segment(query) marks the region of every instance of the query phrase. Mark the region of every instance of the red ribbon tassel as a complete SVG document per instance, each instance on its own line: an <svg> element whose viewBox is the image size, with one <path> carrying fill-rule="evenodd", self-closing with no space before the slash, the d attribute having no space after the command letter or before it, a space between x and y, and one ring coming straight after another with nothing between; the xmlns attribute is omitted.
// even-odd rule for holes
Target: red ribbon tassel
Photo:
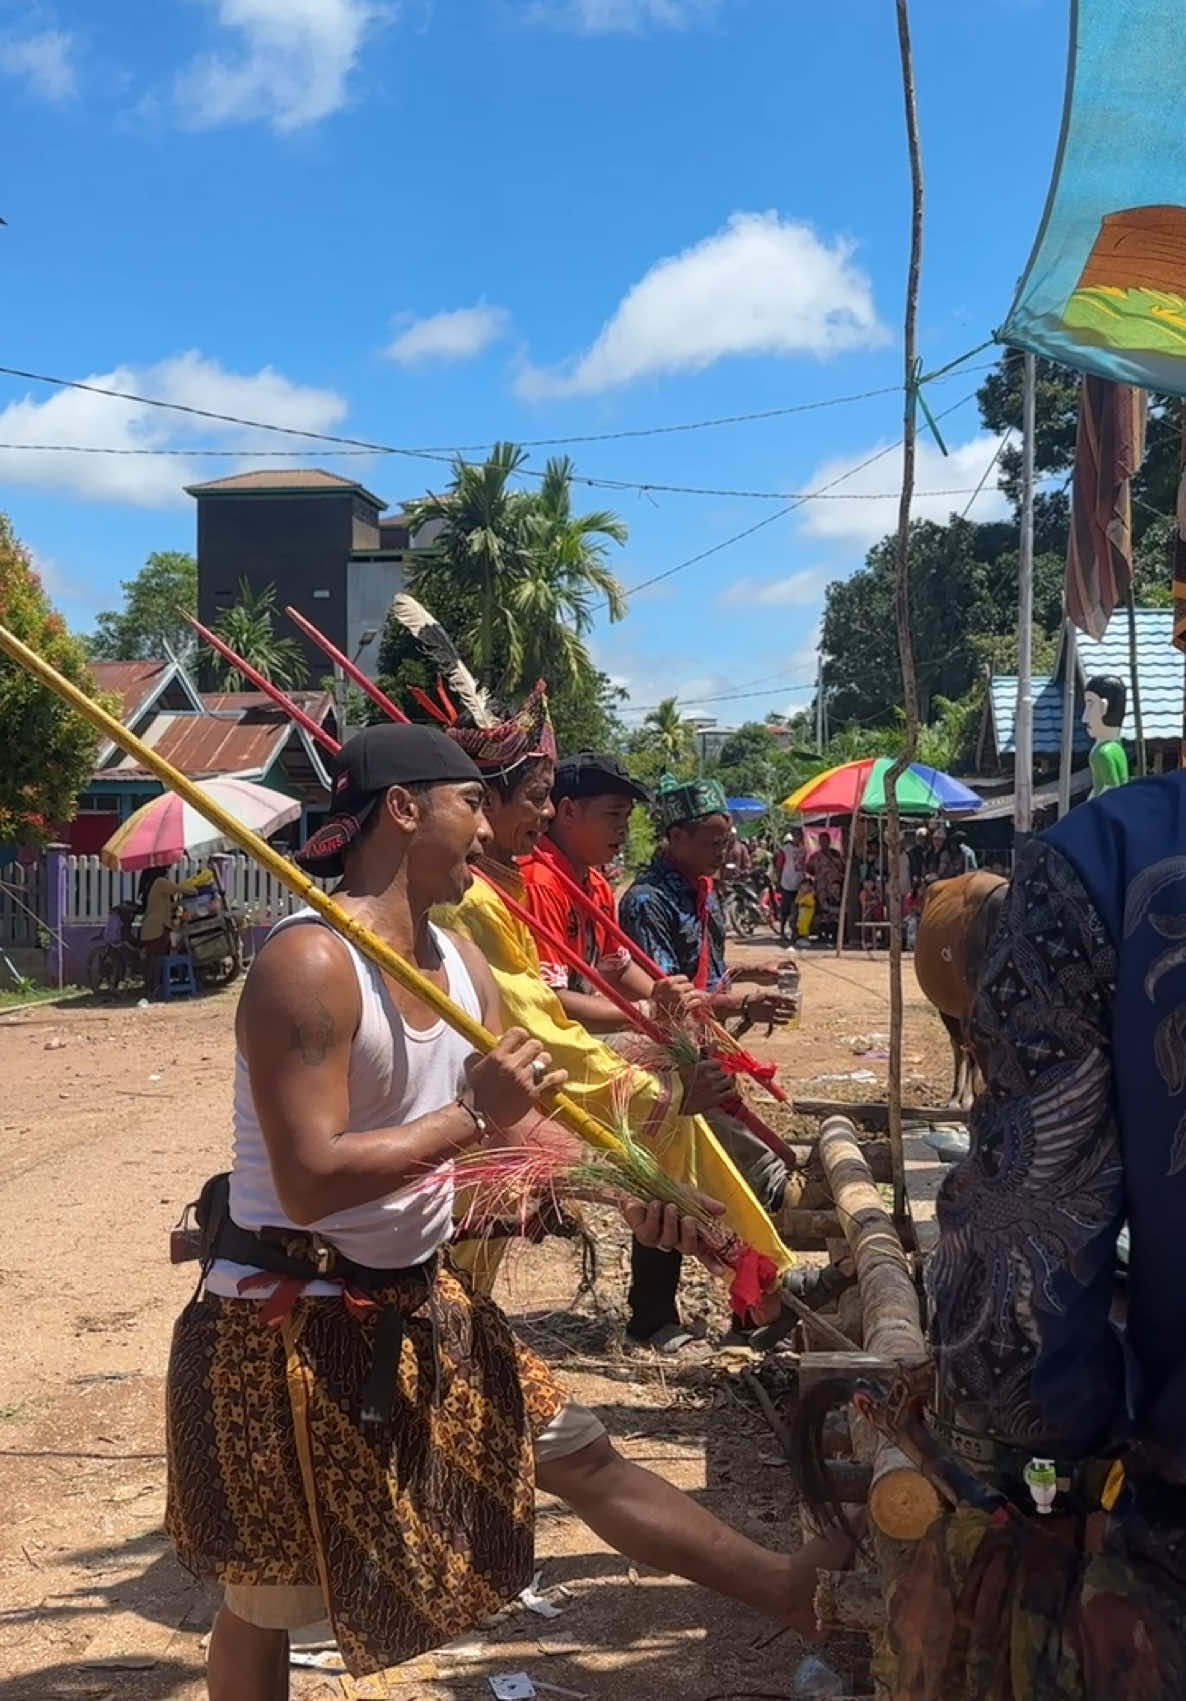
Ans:
<svg viewBox="0 0 1186 1701"><path fill-rule="evenodd" d="M741 1250L734 1267L735 1273L730 1288L730 1298L734 1315L747 1319L773 1286L777 1276L777 1265L768 1257L747 1244Z"/></svg>

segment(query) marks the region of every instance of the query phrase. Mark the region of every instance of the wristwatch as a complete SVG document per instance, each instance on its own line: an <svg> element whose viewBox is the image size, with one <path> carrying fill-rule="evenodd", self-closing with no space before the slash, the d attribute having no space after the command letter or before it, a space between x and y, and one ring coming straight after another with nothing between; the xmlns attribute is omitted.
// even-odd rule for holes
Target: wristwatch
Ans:
<svg viewBox="0 0 1186 1701"><path fill-rule="evenodd" d="M459 1107L465 1111L471 1120L479 1137L483 1138L487 1135L489 1126L486 1117L474 1106L459 1096L456 1102Z"/></svg>

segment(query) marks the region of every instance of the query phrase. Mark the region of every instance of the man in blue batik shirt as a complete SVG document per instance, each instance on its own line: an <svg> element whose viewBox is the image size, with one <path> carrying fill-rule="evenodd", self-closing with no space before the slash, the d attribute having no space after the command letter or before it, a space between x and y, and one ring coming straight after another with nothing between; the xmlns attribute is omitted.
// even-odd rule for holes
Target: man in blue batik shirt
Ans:
<svg viewBox="0 0 1186 1701"><path fill-rule="evenodd" d="M926 1272L939 1383L938 1433L1025 1508L1033 1460L1050 1460L1061 1486L1051 1515L995 1523L967 1507L932 1526L898 1592L890 1618L891 1667L882 1674L895 1701L1096 1701L1096 1697L1168 1701L1186 1694L1186 771L1115 789L1069 815L1021 851L1004 912L983 964L970 1041L987 1085L973 1112L971 1154L947 1177L937 1200L940 1240ZM1130 1236L1126 1280L1117 1285L1117 1240L1125 1224ZM1091 1511L1105 1530L1091 1540Z"/></svg>
<svg viewBox="0 0 1186 1701"><path fill-rule="evenodd" d="M662 840L653 862L637 876L619 905L620 925L665 974L682 974L708 995L713 1014L719 1019L740 1015L763 1024L787 1021L794 1012L794 1002L776 992L740 993L730 987L725 959L725 925L720 901L714 888L730 844L732 825L723 789L716 780L679 782L665 775L656 797ZM680 1274L680 1258L635 1245L632 1249L632 1273L627 1330L630 1339L668 1353L680 1351L695 1338L681 1323L676 1299ZM786 1179L785 1165L745 1128L724 1112L713 1111L706 1117L717 1138L772 1217L781 1206ZM732 976L764 987L777 981L777 968L758 966Z"/></svg>

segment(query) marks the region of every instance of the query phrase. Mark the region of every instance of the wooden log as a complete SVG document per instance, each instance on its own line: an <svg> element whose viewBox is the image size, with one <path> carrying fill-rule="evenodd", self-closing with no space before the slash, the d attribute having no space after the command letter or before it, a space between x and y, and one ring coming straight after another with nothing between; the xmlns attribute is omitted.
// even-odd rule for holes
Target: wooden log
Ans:
<svg viewBox="0 0 1186 1701"><path fill-rule="evenodd" d="M821 1631L858 1630L877 1635L885 1629L886 1609L881 1581L876 1571L818 1572L814 1602L817 1624Z"/></svg>
<svg viewBox="0 0 1186 1701"><path fill-rule="evenodd" d="M860 1102L851 1104L838 1101L803 1099L795 1098L794 1109L802 1114L822 1119L835 1115L847 1117L864 1129L875 1132L888 1131L888 1105L881 1102ZM953 1107L902 1107L903 1123L966 1123L969 1112ZM799 1136L798 1143L803 1143L803 1137Z"/></svg>
<svg viewBox="0 0 1186 1701"><path fill-rule="evenodd" d="M863 1313L865 1354L872 1359L908 1367L923 1363L928 1356L921 1328L918 1301L905 1251L862 1156L853 1125L847 1118L831 1117L821 1129L820 1155L856 1266ZM938 1492L901 1452L862 1423L854 1422L854 1448L858 1459L874 1467L869 1500L870 1518L883 1535L899 1541L918 1540L940 1511Z"/></svg>
<svg viewBox="0 0 1186 1701"><path fill-rule="evenodd" d="M807 1250L824 1250L830 1238L837 1238L841 1232L838 1218L834 1211L809 1209L800 1207L791 1210L783 1209L779 1216L778 1224L780 1236L786 1246L792 1249Z"/></svg>
<svg viewBox="0 0 1186 1701"><path fill-rule="evenodd" d="M845 1504L859 1507L865 1505L872 1483L872 1466L851 1460L834 1459L827 1462L827 1473L838 1499Z"/></svg>

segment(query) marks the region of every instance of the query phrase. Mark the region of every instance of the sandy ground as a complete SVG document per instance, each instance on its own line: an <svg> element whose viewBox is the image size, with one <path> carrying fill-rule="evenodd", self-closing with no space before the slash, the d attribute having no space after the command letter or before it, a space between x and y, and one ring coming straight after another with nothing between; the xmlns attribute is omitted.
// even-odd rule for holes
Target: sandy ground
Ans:
<svg viewBox="0 0 1186 1701"><path fill-rule="evenodd" d="M213 1596L177 1568L163 1538L162 1376L172 1321L192 1287L192 1269L168 1265L167 1234L204 1177L227 1163L234 988L194 1001L141 1009L134 1004L47 1006L0 1016L0 1343L0 1701L87 1697L94 1701L197 1701L203 1696L201 1639L210 1623ZM558 1504L540 1497L537 1560L563 1616L547 1620L519 1608L457 1655L431 1657L349 1693L423 1701L490 1696L489 1675L526 1670L565 1693L653 1701L729 1701L750 1694L785 1695L802 1648L752 1614L669 1577L642 1576L601 1545ZM600 1409L620 1446L768 1546L796 1545L793 1485L737 1374L744 1350L686 1367L621 1350L626 1237L612 1231L603 1243L597 1289L574 1303L580 1273L567 1243L520 1252L511 1262L500 1296L537 1347L561 1367L576 1397ZM885 958L804 956L804 1024L768 1044L786 1081L806 1096L868 1099L884 1096L885 1062L852 1049L889 1025ZM907 1075L921 1100L947 1089L948 1044L907 973ZM303 1698L341 1696L339 1680L300 1672L293 1690ZM692 1311L699 1293L719 1321L720 1297L692 1278ZM770 958L770 945L738 948L738 960Z"/></svg>

